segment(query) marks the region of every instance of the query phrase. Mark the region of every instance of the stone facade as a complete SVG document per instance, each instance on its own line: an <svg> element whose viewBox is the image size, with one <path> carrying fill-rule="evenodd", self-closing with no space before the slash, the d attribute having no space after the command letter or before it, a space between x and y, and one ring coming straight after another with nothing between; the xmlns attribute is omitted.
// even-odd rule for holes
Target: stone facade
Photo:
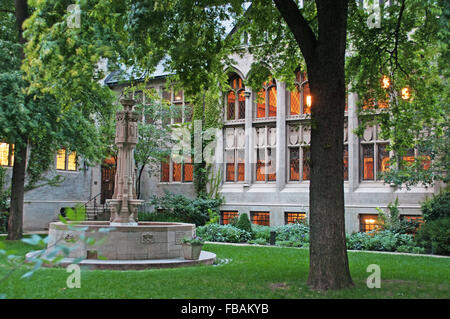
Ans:
<svg viewBox="0 0 450 319"><path fill-rule="evenodd" d="M307 123L307 115L289 115L289 93L284 82L276 81L276 116L269 118L256 116L257 108L257 93L245 86L252 62L252 56L241 56L233 57L237 63L232 71L242 79L245 93L245 117L227 121L226 96L224 96L224 127L217 135L215 159L216 163L215 170L223 175L220 191L226 201L221 211L245 213L252 217L253 212L269 212L269 224L273 226L285 224L286 213L305 213L308 218L309 206L309 181L289 181L289 149L296 143L308 143L308 130L301 131L298 136L291 137L292 125ZM398 197L400 213L404 215L421 215L420 204L425 198L439 191L439 185L432 187L417 186L409 190L396 188L376 179L369 181L363 180L361 170L362 144L376 143L377 128L371 128L361 139L352 132L359 124L356 110L357 96L349 93L348 100L348 109L345 115L346 121L345 144L348 150L348 180L344 181L346 220L346 232L359 232L360 214L377 214L376 208L387 209L388 204L394 202ZM56 218L61 208L85 202L101 192L101 165L91 168L82 166L75 172L59 172L68 178L60 187L43 187L26 193L24 224L26 231L48 228L48 223ZM150 174L144 173L141 182L141 198L147 200L153 195L162 195L166 190L192 197L196 196L192 182L172 182L172 166L170 166L171 179L162 183L160 173ZM234 135L236 146L231 146L243 152L244 166L243 180L239 178L232 182L227 180L226 153L231 144L227 144L227 134ZM274 168L277 178L260 181L256 178L257 147L276 158ZM160 75L150 81L149 85L162 94L165 87L165 75ZM125 86L112 82L107 85L119 94ZM261 134L265 134L265 146L258 145ZM229 133L234 129L240 129L234 133ZM298 150L303 151L301 145Z"/></svg>

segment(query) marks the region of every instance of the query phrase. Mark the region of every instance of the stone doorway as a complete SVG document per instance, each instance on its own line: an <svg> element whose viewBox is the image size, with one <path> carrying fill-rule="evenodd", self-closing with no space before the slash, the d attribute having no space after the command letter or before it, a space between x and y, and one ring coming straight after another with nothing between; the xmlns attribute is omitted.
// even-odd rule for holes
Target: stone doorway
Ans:
<svg viewBox="0 0 450 319"><path fill-rule="evenodd" d="M101 170L101 204L104 204L106 201L106 199L112 199L114 192L116 165L115 159L113 157L106 159L102 162Z"/></svg>

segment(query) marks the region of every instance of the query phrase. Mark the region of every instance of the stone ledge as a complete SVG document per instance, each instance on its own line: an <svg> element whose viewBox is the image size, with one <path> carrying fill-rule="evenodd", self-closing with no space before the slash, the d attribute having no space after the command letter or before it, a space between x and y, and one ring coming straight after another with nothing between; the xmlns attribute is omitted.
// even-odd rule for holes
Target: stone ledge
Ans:
<svg viewBox="0 0 450 319"><path fill-rule="evenodd" d="M182 258L166 259L144 260L108 260L86 259L77 264L82 268L92 270L104 269L115 270L143 270L148 269L171 268L200 265L212 265L216 259L216 254L202 250L199 260L187 260ZM58 264L53 266L54 267L65 267L73 263L76 258L63 258ZM26 255L27 261L34 256L37 252L31 252ZM49 265L45 265L45 267L52 267Z"/></svg>

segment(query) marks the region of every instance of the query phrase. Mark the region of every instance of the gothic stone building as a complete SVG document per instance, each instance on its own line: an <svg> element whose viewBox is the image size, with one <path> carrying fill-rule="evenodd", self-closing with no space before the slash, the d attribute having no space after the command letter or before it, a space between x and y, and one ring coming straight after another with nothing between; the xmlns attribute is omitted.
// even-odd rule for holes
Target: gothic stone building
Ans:
<svg viewBox="0 0 450 319"><path fill-rule="evenodd" d="M232 71L228 69L231 90L223 94L223 128L217 135L215 149L215 172L223 175L219 190L225 201L221 209L221 223L228 223L230 218L239 214L248 214L253 223L272 226L291 223L304 218L308 219L309 205L309 154L310 132L308 124L311 103L308 82L304 73L297 72L296 89L292 92L288 90L285 83L276 80L266 83L257 91L252 91L246 84L253 60L250 55L233 57L237 62ZM400 214L410 219L421 215L420 204L425 198L439 191L439 186L431 187L418 186L409 190L396 188L379 179L379 173L386 169L389 156L385 146L390 142L381 139L378 126L367 127L361 139L352 132L358 125L357 106L357 95L350 93L348 97L345 115L344 150L345 171L344 176L346 227L348 233L373 229L378 208L385 209L398 198ZM94 202L97 206L112 196L114 170L113 165L108 165L108 160L96 167L85 167L81 158L76 161L76 154L68 154L62 149L55 157L55 169L48 174L58 173L66 176L66 181L59 187L43 187L26 193L25 200L24 226L26 230L44 230L50 221L55 220L63 207L72 207L77 203L88 203L91 208ZM141 198L148 199L153 195L162 195L164 190L194 197L192 159L185 159L181 164L171 161L161 164L160 172L155 177L145 173L141 182ZM189 122L191 118L190 106L186 103L182 92L167 91L165 81L168 75L160 65L148 85L158 91L161 98L183 107L183 114L180 118L172 119L172 123ZM119 81L113 72L105 80L105 84L119 94L126 85ZM7 166L11 163L11 147L4 143L0 145L1 164ZM410 155L414 157L414 149Z"/></svg>

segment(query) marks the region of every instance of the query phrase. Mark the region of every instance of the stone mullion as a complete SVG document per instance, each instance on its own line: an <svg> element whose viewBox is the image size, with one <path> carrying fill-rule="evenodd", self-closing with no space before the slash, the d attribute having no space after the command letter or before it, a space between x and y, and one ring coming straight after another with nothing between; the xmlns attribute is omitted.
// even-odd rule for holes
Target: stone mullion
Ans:
<svg viewBox="0 0 450 319"><path fill-rule="evenodd" d="M276 82L277 90L276 125L276 184L278 191L285 187L286 181L286 147L287 143L286 136L286 83L279 81Z"/></svg>

